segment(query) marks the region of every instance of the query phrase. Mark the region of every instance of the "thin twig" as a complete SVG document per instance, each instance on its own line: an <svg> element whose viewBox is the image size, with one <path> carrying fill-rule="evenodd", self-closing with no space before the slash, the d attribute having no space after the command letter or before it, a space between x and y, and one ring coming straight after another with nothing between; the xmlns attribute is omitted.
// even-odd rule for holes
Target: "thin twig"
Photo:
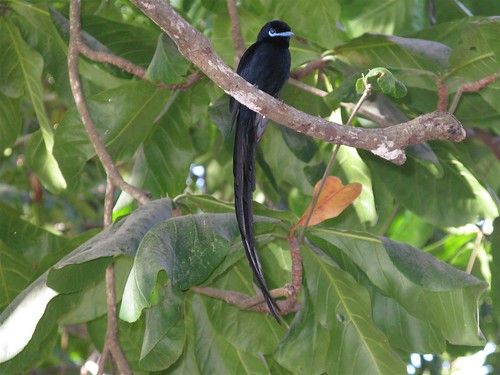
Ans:
<svg viewBox="0 0 500 375"><path fill-rule="evenodd" d="M106 344L103 349L103 351L99 359L98 364L98 368L97 375L103 375L105 366L108 359L109 359L110 351L108 346Z"/></svg>
<svg viewBox="0 0 500 375"><path fill-rule="evenodd" d="M285 312L294 310L298 304L297 302L298 296L302 287L302 255L300 247L300 243L295 236L288 236L288 242L290 251L291 259L291 263L292 282L290 291L290 295L286 301L283 311Z"/></svg>
<svg viewBox="0 0 500 375"><path fill-rule="evenodd" d="M250 296L241 292L221 290L216 288L193 286L191 290L199 294L222 300L237 307L242 310L247 310L264 312L269 313L269 311L262 295ZM274 289L269 291L272 298L289 297L292 292L288 284L283 287ZM280 310L281 315L292 311L296 311L297 306L290 307L286 306L286 301L276 301Z"/></svg>
<svg viewBox="0 0 500 375"><path fill-rule="evenodd" d="M326 56L324 57L319 58L321 59L311 61L307 63L304 67L297 69L294 71L290 73L290 77L294 78L295 79L299 79L304 77L315 71L320 71L325 68L329 61L330 61L334 58L331 56Z"/></svg>
<svg viewBox="0 0 500 375"><path fill-rule="evenodd" d="M238 65L240 60L246 48L245 46L245 42L242 35L237 8L236 4L234 0L227 0L227 6L230 20L231 24L231 34L233 43L234 51L234 70Z"/></svg>
<svg viewBox="0 0 500 375"><path fill-rule="evenodd" d="M118 339L118 326L116 308L115 281L114 270L113 263L106 268L106 282L107 304L108 309L107 316L108 325L105 338L105 344L109 349L116 363L121 374L128 375L133 373L128 362L123 352Z"/></svg>
<svg viewBox="0 0 500 375"><path fill-rule="evenodd" d="M145 192L125 182L121 176L117 168L100 137L95 124L92 119L87 105L85 99L81 85L78 68L78 61L80 50L81 29L80 22L80 14L81 0L71 0L70 5L70 37L68 55L68 65L70 84L77 109L79 113L86 131L99 159L105 170L106 174L113 184L130 195L142 204L149 202L149 198Z"/></svg>
<svg viewBox="0 0 500 375"><path fill-rule="evenodd" d="M104 214L103 216L104 228L106 228L112 224L112 216L115 187L114 186L109 178L107 178L104 205Z"/></svg>
<svg viewBox="0 0 500 375"><path fill-rule="evenodd" d="M121 57L105 51L96 51L92 49L80 38L79 41L79 49L82 54L93 61L110 64L115 66L148 82L160 88L168 90L176 90L174 89L186 90L201 78L201 75L199 71L193 73L186 78L185 82L167 85L161 82L152 82L147 76L147 70Z"/></svg>
<svg viewBox="0 0 500 375"><path fill-rule="evenodd" d="M288 83L301 89L317 96L324 97L328 95L328 92L317 88L313 86L304 83L294 78L289 78Z"/></svg>
<svg viewBox="0 0 500 375"><path fill-rule="evenodd" d="M463 93L468 92L476 92L484 88L493 83L498 79L499 75L496 73L492 74L492 75L485 77L480 80L473 82L467 83L459 87L450 107L449 112L453 114Z"/></svg>
<svg viewBox="0 0 500 375"><path fill-rule="evenodd" d="M311 206L301 231L299 238L299 243L302 243L304 239L306 230L310 221L319 198L332 168L336 159L339 150L341 145L337 144L334 148L328 164L322 177L321 182L318 189L313 195ZM351 114L345 126L351 126L354 118L358 112L361 106L371 93L372 88L371 84L366 84L366 87L361 97L358 101Z"/></svg>
<svg viewBox="0 0 500 375"><path fill-rule="evenodd" d="M390 227L400 208L399 202L398 204L396 204L389 217L389 218L384 225L381 230L380 233L381 236L385 236L387 231Z"/></svg>
<svg viewBox="0 0 500 375"><path fill-rule="evenodd" d="M477 234L473 249L466 268L466 273L470 274L472 270L474 263L480 248L481 242L483 238L483 232L479 228Z"/></svg>
<svg viewBox="0 0 500 375"><path fill-rule="evenodd" d="M448 107L448 97L449 93L447 84L444 82L442 77L438 77L436 83L438 97L437 110L440 111L446 111Z"/></svg>

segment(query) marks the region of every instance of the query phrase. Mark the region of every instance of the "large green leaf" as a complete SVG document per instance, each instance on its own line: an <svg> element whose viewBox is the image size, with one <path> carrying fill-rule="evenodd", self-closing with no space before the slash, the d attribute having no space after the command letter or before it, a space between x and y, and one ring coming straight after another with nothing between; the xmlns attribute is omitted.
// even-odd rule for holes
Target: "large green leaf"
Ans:
<svg viewBox="0 0 500 375"><path fill-rule="evenodd" d="M395 242L385 238L380 239L371 235L355 232L316 228L311 230L311 238L318 237L327 241L339 249L359 267L376 287L395 300L414 317L433 324L450 343L465 345L480 345L481 341L479 337L477 315L477 300L487 286L485 282L454 268L426 253L405 244Z"/></svg>
<svg viewBox="0 0 500 375"><path fill-rule="evenodd" d="M336 55L354 65L365 68L372 68L378 66L382 66L396 73L400 70L407 71L417 77L422 81L421 85L426 84L425 75L429 75L429 72L436 72L446 67L448 57L451 51L449 47L443 44L437 42L420 39L408 38L376 34L366 34L362 36L354 39L335 49ZM406 84L406 80L399 78Z"/></svg>
<svg viewBox="0 0 500 375"><path fill-rule="evenodd" d="M44 274L23 291L16 298L0 315L0 374L8 374L26 372L36 367L36 363L42 361L49 356L56 343L59 319L77 306L80 296L76 294L57 296L57 293L45 285L46 274Z"/></svg>
<svg viewBox="0 0 500 375"><path fill-rule="evenodd" d="M282 19L289 23L293 31L299 36L313 42L326 50L335 48L344 38L343 33L338 29L337 24L340 14L340 7L337 1L327 0L317 0L312 7L309 2L298 2L289 0L283 1L269 1L267 9L270 17ZM309 16L304 17L305 13ZM311 22L312 18L316 21Z"/></svg>
<svg viewBox="0 0 500 375"><path fill-rule="evenodd" d="M31 104L35 112L43 139L31 141L29 146L31 151L28 156L27 161L31 169L51 192L58 193L66 188L66 183L52 154L54 141L52 128L43 103L42 71L43 67L43 60L39 53L29 47L22 37L19 31L9 19L2 17L0 21L0 27L7 36L6 40L9 45L3 58L7 69L2 69L8 75L0 75L0 85L4 88L3 92L16 97L23 95ZM13 85L8 82L15 81Z"/></svg>
<svg viewBox="0 0 500 375"><path fill-rule="evenodd" d="M152 59L155 49L157 39L161 32L156 28L148 27L147 23L141 24L128 23L116 21L111 19L93 15L84 15L82 18L82 24L85 31L107 47L114 53L138 65L146 67Z"/></svg>
<svg viewBox="0 0 500 375"><path fill-rule="evenodd" d="M25 2L13 2L11 5L13 13L12 18L21 31L29 45L42 55L44 62L44 67L51 75L53 79L53 83L62 100L71 103L71 92L68 78L67 57L67 52L68 48L67 43L58 33L51 17L49 5L43 4L32 4ZM54 13L58 13L53 10Z"/></svg>
<svg viewBox="0 0 500 375"><path fill-rule="evenodd" d="M178 292L169 287L167 288L162 302L147 310L146 315L146 328L141 352L140 361L141 367L150 371L157 370L161 370L169 367L178 360L183 351L186 338L185 322L183 314L184 301Z"/></svg>
<svg viewBox="0 0 500 375"><path fill-rule="evenodd" d="M151 298L156 282L158 273L162 270L166 272L174 288L183 290L202 283L207 279L222 261L228 252L234 240L239 234L234 216L230 214L204 214L200 215L176 217L161 223L154 227L143 239L136 255L134 265L125 289L119 317L127 321L134 321L138 319L143 309L154 304Z"/></svg>
<svg viewBox="0 0 500 375"><path fill-rule="evenodd" d="M158 37L158 41L155 53L147 70L147 76L152 80L161 82L167 84L171 84L181 82L184 80L189 68L190 64L179 52L173 41L165 34L162 34Z"/></svg>
<svg viewBox="0 0 500 375"><path fill-rule="evenodd" d="M23 256L8 248L4 242L0 240L0 302L0 311L4 309L28 284L34 273L34 269L29 266L29 264Z"/></svg>
<svg viewBox="0 0 500 375"><path fill-rule="evenodd" d="M396 301L379 293L372 292L372 308L373 320L375 323L387 337L391 345L403 352L410 353L442 353L446 348L445 339L440 329L432 323L417 318L412 315Z"/></svg>
<svg viewBox="0 0 500 375"><path fill-rule="evenodd" d="M461 31L461 36L459 41L454 47L449 59L450 71L450 81L454 82L457 87L461 84L479 80L496 73L500 74L500 49L498 45L498 36L500 32L500 19L487 19L468 23ZM497 104L500 91L500 80L472 94L467 93L463 95L455 114L466 126L480 126L486 128L496 129L495 125L500 118L500 112Z"/></svg>
<svg viewBox="0 0 500 375"><path fill-rule="evenodd" d="M151 191L161 196L167 194L171 196L176 196L183 192L185 188L190 166L193 161L193 146L190 139L190 129L198 126L206 126L206 119L208 107L208 97L202 86L197 85L198 90L186 92L177 92L173 94L165 115L158 121L158 125L144 144L144 152L150 173L149 178L150 182L147 186L151 185ZM189 111L184 110L189 107Z"/></svg>
<svg viewBox="0 0 500 375"><path fill-rule="evenodd" d="M347 273L337 268L329 258L304 246L302 249L307 288L304 308L297 316L276 354L276 358L280 364L295 373L321 374L326 372L344 374L405 374L405 365L393 352L386 337L378 329L372 321L370 298L367 290L359 284Z"/></svg>
<svg viewBox="0 0 500 375"><path fill-rule="evenodd" d="M375 1L377 2L362 0L340 0L341 8L341 21L347 32L350 37L356 37L366 32L375 32L387 34L395 34L400 35L415 31L428 25L426 1L404 0L393 0Z"/></svg>
<svg viewBox="0 0 500 375"><path fill-rule="evenodd" d="M193 295L191 305L193 317L193 326L195 347L194 350L198 367L202 374L213 374L217 373L226 374L257 374L268 373L268 369L266 364L259 353L240 350L229 342L226 337L215 329L210 320L208 314L208 306L202 302L202 297L198 295Z"/></svg>
<svg viewBox="0 0 500 375"><path fill-rule="evenodd" d="M130 82L119 87L104 91L87 99L87 103L92 117L97 127L102 139L111 155L116 159L131 157L139 145L146 138L153 127L155 119L165 104L170 92L160 90L144 82ZM86 162L96 155L77 111L73 108L66 113L55 134L54 154L59 162L60 168L71 187L75 187L79 180L81 172Z"/></svg>
<svg viewBox="0 0 500 375"><path fill-rule="evenodd" d="M20 132L22 124L22 120L19 109L20 103L19 99L11 98L5 95L0 92L0 152L1 152L14 143Z"/></svg>
<svg viewBox="0 0 500 375"><path fill-rule="evenodd" d="M403 166L390 165L379 159L368 155L364 158L374 175L375 173L397 201L425 220L440 227L459 226L476 222L484 218L495 218L498 213L494 203L489 193L461 162L455 158L451 152L443 145L434 144L433 148L440 160L443 168L443 175L437 173L410 156Z"/></svg>
<svg viewBox="0 0 500 375"><path fill-rule="evenodd" d="M359 182L362 186L360 197L353 202L353 205L359 218L362 223L368 223L372 225L377 221L377 213L375 206L374 196L372 182L371 172L365 163L361 158L355 149L348 147L341 147L338 152L337 159L343 173L347 178L344 183Z"/></svg>
<svg viewBox="0 0 500 375"><path fill-rule="evenodd" d="M111 260L112 256L118 254L133 255L145 233L155 224L171 216L170 199L161 199L142 207L127 217L119 221L90 240L83 244L61 259L51 270L47 271L20 293L0 315L0 327L2 331L0 337L0 362L10 359L20 353L32 338L45 310L59 293L79 292L103 276L103 270ZM62 294L63 301L66 297L72 301L64 311L66 313L71 310L69 305L75 306L83 294ZM61 315L52 315L46 323L51 327L43 327L43 331L51 331ZM9 236L14 238L8 246L12 247L17 236L23 234L21 226L19 233L15 231ZM36 342L44 336L37 332ZM7 226L7 234L14 229ZM42 246L34 243L32 247L36 248ZM29 233L29 238L33 238L33 233ZM29 351L33 347L30 343ZM51 237L45 233L41 234L46 236Z"/></svg>

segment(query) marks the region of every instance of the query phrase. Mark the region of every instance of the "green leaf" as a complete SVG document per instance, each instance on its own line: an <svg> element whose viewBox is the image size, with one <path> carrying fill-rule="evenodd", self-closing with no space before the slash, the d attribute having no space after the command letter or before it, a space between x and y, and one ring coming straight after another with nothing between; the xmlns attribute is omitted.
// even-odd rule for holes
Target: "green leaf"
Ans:
<svg viewBox="0 0 500 375"><path fill-rule="evenodd" d="M12 65L8 71L17 79L21 80L22 90L19 94L24 93L31 103L34 109L48 150L51 151L53 146L53 130L46 113L43 102L43 91L41 82L43 65L43 60L40 54L30 48L22 38L17 28L9 20L3 16L0 20L0 25L8 36L8 40L11 45L7 52L11 51L11 55L9 61Z"/></svg>
<svg viewBox="0 0 500 375"><path fill-rule="evenodd" d="M328 257L313 251L305 245L302 249L307 289L304 309L296 317L287 335L276 353L278 363L295 373L321 374L327 372L343 374L405 374L405 364L392 352L387 339L372 322L370 297L366 289L360 285L347 273L337 268Z"/></svg>
<svg viewBox="0 0 500 375"><path fill-rule="evenodd" d="M372 84L373 89L396 98L401 98L407 95L407 91L406 86L400 81L396 79L392 73L388 70L384 68L379 67L377 68L370 69L368 73L362 78L358 79L356 83L356 88L359 94L364 92L368 83Z"/></svg>
<svg viewBox="0 0 500 375"><path fill-rule="evenodd" d="M33 171L38 177L44 186L53 194L58 194L67 188L66 180L65 179L61 172L59 164L47 147L42 131L37 131L33 133L26 146L26 162L31 171Z"/></svg>
<svg viewBox="0 0 500 375"><path fill-rule="evenodd" d="M243 351L234 346L219 332L213 326L208 316L207 306L202 301L202 297L196 294L192 296L191 306L193 317L194 342L195 344L194 352L196 360L200 373L205 374L259 374L268 373L268 369L266 364L258 353Z"/></svg>
<svg viewBox="0 0 500 375"><path fill-rule="evenodd" d="M118 87L103 91L87 99L87 105L103 141L114 160L131 157L153 128L155 119L162 109L170 95L167 91L158 89L145 82L130 82ZM67 181L72 189L79 181L84 164L96 155L77 111L74 108L66 112L55 134L54 154Z"/></svg>
<svg viewBox="0 0 500 375"><path fill-rule="evenodd" d="M80 296L73 294L58 297L56 292L45 286L46 273L33 283L30 288L24 290L16 298L0 315L0 374L27 372L35 367L34 363L48 357L55 345L58 334L57 327L59 319L76 306Z"/></svg>
<svg viewBox="0 0 500 375"><path fill-rule="evenodd" d="M204 118L208 107L208 97L204 96L205 91L198 85L199 90L186 92L175 92L172 96L165 114L158 122L158 126L144 144L144 153L150 173L149 178L151 182L147 185L153 186L149 189L159 196L167 194L173 197L183 192L185 188L190 166L193 161L193 147L190 141L189 129ZM184 108L190 108L187 114Z"/></svg>
<svg viewBox="0 0 500 375"><path fill-rule="evenodd" d="M170 199L162 199L143 206L127 217L114 224L61 259L53 268L42 275L17 296L14 300L0 315L0 362L10 359L21 351L31 340L38 323L47 307L59 293L47 285L53 284L53 287L68 293L79 291L95 281L97 277L95 271L91 272L93 265L97 264L103 269L104 265L112 261L108 258L117 254L134 254L142 238L154 224L171 216ZM81 294L74 293L61 297L71 300L65 313L71 310L81 297ZM60 315L54 315L49 319L51 326L43 329L50 331L59 319ZM14 237L22 234L21 228L19 233L13 232ZM8 226L7 231L13 231ZM69 296L79 296L74 298Z"/></svg>
<svg viewBox="0 0 500 375"><path fill-rule="evenodd" d="M184 303L183 297L169 286L162 302L147 310L146 315L146 328L141 352L140 363L141 367L150 371L158 371L168 368L179 359L183 351L186 338L185 323L183 311Z"/></svg>
<svg viewBox="0 0 500 375"><path fill-rule="evenodd" d="M173 41L163 32L158 38L158 41L155 53L147 70L146 74L148 78L154 81L161 82L168 85L181 82L184 80L190 66L190 64L179 52Z"/></svg>
<svg viewBox="0 0 500 375"><path fill-rule="evenodd" d="M317 0L311 8L310 3L304 2L289 1L276 1L268 2L267 11L270 17L286 20L291 26L292 30L300 37L311 41L325 49L332 49L345 39L343 33L337 28L337 22L341 13L338 1L326 0ZM303 17L306 13L309 17ZM311 22L314 18L315 22Z"/></svg>
<svg viewBox="0 0 500 375"><path fill-rule="evenodd" d="M53 79L53 84L59 94L59 98L69 103L72 103L68 74L67 60L68 42L60 36L54 24L57 23L56 16L62 17L58 12L45 3L37 4L22 2L12 2L10 5L13 13L12 18L16 24L20 29L23 36L29 45L43 56L44 64L44 69L49 72Z"/></svg>
<svg viewBox="0 0 500 375"><path fill-rule="evenodd" d="M374 2L363 0L339 0L342 9L341 16L341 21L347 32L350 37L356 37L367 32L402 35L418 30L428 25L427 9L424 2L416 2L412 0L401 0Z"/></svg>
<svg viewBox="0 0 500 375"><path fill-rule="evenodd" d="M359 182L362 186L362 190L359 199L356 199L352 204L360 221L363 223L375 224L378 218L377 212L375 205L371 172L368 167L358 154L356 149L349 147L341 147L338 152L337 159L343 173L347 178L343 183Z"/></svg>
<svg viewBox="0 0 500 375"><path fill-rule="evenodd" d="M80 282L82 290L80 302L73 310L60 319L60 324L65 325L80 324L88 322L104 315L107 313L107 301L105 271L104 267L100 267L99 262L91 261L75 267L66 266L64 270L74 270L74 275L71 275L62 273L57 275L62 280L62 275L67 276L66 283L72 286L65 288L71 292L75 291L75 279ZM115 293L117 302L121 301L123 289L133 264L133 258L129 256L118 256L113 258L113 267L115 279ZM96 274L95 282L90 281L85 272L90 272ZM96 265L100 273L92 269L90 265ZM110 258L105 258L109 260L106 265L110 263ZM86 279L85 283L81 282Z"/></svg>
<svg viewBox="0 0 500 375"><path fill-rule="evenodd" d="M372 304L373 320L375 323L388 338L391 345L407 353L440 353L446 350L445 339L440 329L433 324L416 318L405 309L398 302L379 293L372 292Z"/></svg>
<svg viewBox="0 0 500 375"><path fill-rule="evenodd" d="M413 248L409 245L395 242L385 238L379 239L367 234L329 229L312 228L311 236L322 238L339 249L367 274L366 275L374 285L396 301L415 317L433 324L440 329L443 335L450 343L464 345L481 345L478 332L477 309L477 300L487 286L485 282L456 269L426 253Z"/></svg>
<svg viewBox="0 0 500 375"><path fill-rule="evenodd" d="M287 330L286 325L278 325L272 316L252 311L242 311L224 301L213 298L202 297L207 312L207 316L213 328L233 346L239 350L250 353L261 353L265 355L272 355ZM230 254L234 257L238 257L238 261L231 266L226 272L213 278L210 287L228 291L235 291L254 296L256 290L252 280L253 276L242 248L240 246L234 254ZM282 286L289 281L290 273L290 259L286 265L284 260L276 259L282 255L280 249L272 248L277 242L283 252L287 252L287 243L283 241L273 241L264 246L257 236L258 247L262 265L265 272L265 276L269 287ZM262 340L263 336L267 339Z"/></svg>
<svg viewBox="0 0 500 375"><path fill-rule="evenodd" d="M140 315L143 308L151 306L152 302L151 297L158 273L162 270L166 271L172 285L176 289L184 290L204 282L224 259L235 238L239 235L234 214L203 214L201 215L177 217L161 223L154 227L143 239L136 255L134 265L125 289L119 317L127 321L135 321Z"/></svg>
<svg viewBox="0 0 500 375"><path fill-rule="evenodd" d="M2 17L0 21L0 27L6 33L9 45L6 56L9 76L5 77L0 76L0 85L5 86L2 82L14 79L19 82L14 90L11 86L7 91L12 95L18 96L22 95L29 100L35 112L39 124L42 137L41 139L32 139L28 145L29 150L27 160L28 164L33 172L38 176L43 184L53 193L58 193L66 188L66 183L52 154L54 141L53 136L53 129L47 116L43 101L43 90L41 81L43 65L43 59L37 52L31 49L23 39L19 31L8 18Z"/></svg>
<svg viewBox="0 0 500 375"><path fill-rule="evenodd" d="M146 23L121 22L95 15L83 15L82 22L85 31L116 54L140 66L147 67L154 53L159 31L156 27L151 27Z"/></svg>
<svg viewBox="0 0 500 375"><path fill-rule="evenodd" d="M0 311L4 309L28 284L34 274L34 270L23 256L9 248L7 246L4 242L0 240L0 302Z"/></svg>
<svg viewBox="0 0 500 375"><path fill-rule="evenodd" d="M140 354L140 347L144 337L145 319L142 319L133 323L129 323L118 320L118 330L120 333L118 336L118 342L128 362L132 369L134 374L140 374L144 371L139 364ZM92 342L97 349L102 352L107 328L107 318L106 315L87 323L87 329Z"/></svg>
<svg viewBox="0 0 500 375"><path fill-rule="evenodd" d="M13 144L20 133L22 125L22 118L20 112L20 100L8 97L0 92L0 124L2 124L0 127L0 152L2 152ZM3 64L0 60L0 66ZM1 45L0 50L2 50Z"/></svg>
<svg viewBox="0 0 500 375"><path fill-rule="evenodd" d="M451 51L449 47L443 44L437 42L420 39L406 38L376 34L365 34L363 36L353 39L335 50L336 54L350 64L369 69L378 66L382 66L393 71L401 71L410 74L419 80L424 80L426 75L428 76L430 72L437 72L447 66L447 59ZM435 77L431 76L432 89L435 89ZM427 84L427 80L421 82Z"/></svg>
<svg viewBox="0 0 500 375"><path fill-rule="evenodd" d="M117 221L94 237L77 248L61 260L50 273L62 272L66 266L80 264L105 257L110 257L116 255L135 255L138 250L140 243L153 226L160 222L169 218L172 216L172 208L170 199L166 198L153 201L141 207L129 215Z"/></svg>
<svg viewBox="0 0 500 375"><path fill-rule="evenodd" d="M363 153L365 161L370 168L373 174L376 174L397 201L423 219L440 227L459 226L476 222L483 218L494 218L498 214L495 204L487 191L465 166L448 151L445 145L435 143L433 149L443 166L443 174L436 175L434 170L426 167L410 156L405 164L400 167L392 165L370 155Z"/></svg>
<svg viewBox="0 0 500 375"><path fill-rule="evenodd" d="M461 77L471 81L478 80L499 71L498 59L500 50L498 47L498 36L500 32L500 22L497 20L485 20L481 21L474 21L466 25L462 31L460 40L454 47L449 57L450 73L454 76Z"/></svg>

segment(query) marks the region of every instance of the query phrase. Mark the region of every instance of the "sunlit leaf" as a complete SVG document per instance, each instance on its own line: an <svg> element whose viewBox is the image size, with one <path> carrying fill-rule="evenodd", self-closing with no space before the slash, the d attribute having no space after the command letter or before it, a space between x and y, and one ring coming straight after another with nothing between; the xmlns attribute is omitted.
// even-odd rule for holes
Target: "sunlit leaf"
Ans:
<svg viewBox="0 0 500 375"><path fill-rule="evenodd" d="M158 224L143 239L136 255L135 262L125 289L120 313L120 317L127 321L135 321L140 315L143 308L151 306L153 301L150 299L159 271L166 271L172 285L176 289L184 290L204 282L222 261L227 253L233 241L239 234L236 223L236 218L230 214L202 214L198 215L176 217Z"/></svg>
<svg viewBox="0 0 500 375"><path fill-rule="evenodd" d="M357 183L352 183L345 186L342 183L340 179L334 176L328 176L315 206L309 222L309 226L313 226L326 220L337 216L358 197L361 192L361 184ZM304 225L311 208L312 202L306 211L299 221L297 225ZM319 181L314 188L314 194L317 194L322 181Z"/></svg>

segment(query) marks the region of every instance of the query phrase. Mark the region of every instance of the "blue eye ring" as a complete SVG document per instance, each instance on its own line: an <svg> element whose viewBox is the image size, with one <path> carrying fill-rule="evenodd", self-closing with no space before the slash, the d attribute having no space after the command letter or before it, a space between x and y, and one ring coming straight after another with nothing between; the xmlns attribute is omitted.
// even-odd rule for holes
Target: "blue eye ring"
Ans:
<svg viewBox="0 0 500 375"><path fill-rule="evenodd" d="M277 35L275 34L277 34L275 29L274 28L270 28L268 33L269 35L269 36L273 37Z"/></svg>

